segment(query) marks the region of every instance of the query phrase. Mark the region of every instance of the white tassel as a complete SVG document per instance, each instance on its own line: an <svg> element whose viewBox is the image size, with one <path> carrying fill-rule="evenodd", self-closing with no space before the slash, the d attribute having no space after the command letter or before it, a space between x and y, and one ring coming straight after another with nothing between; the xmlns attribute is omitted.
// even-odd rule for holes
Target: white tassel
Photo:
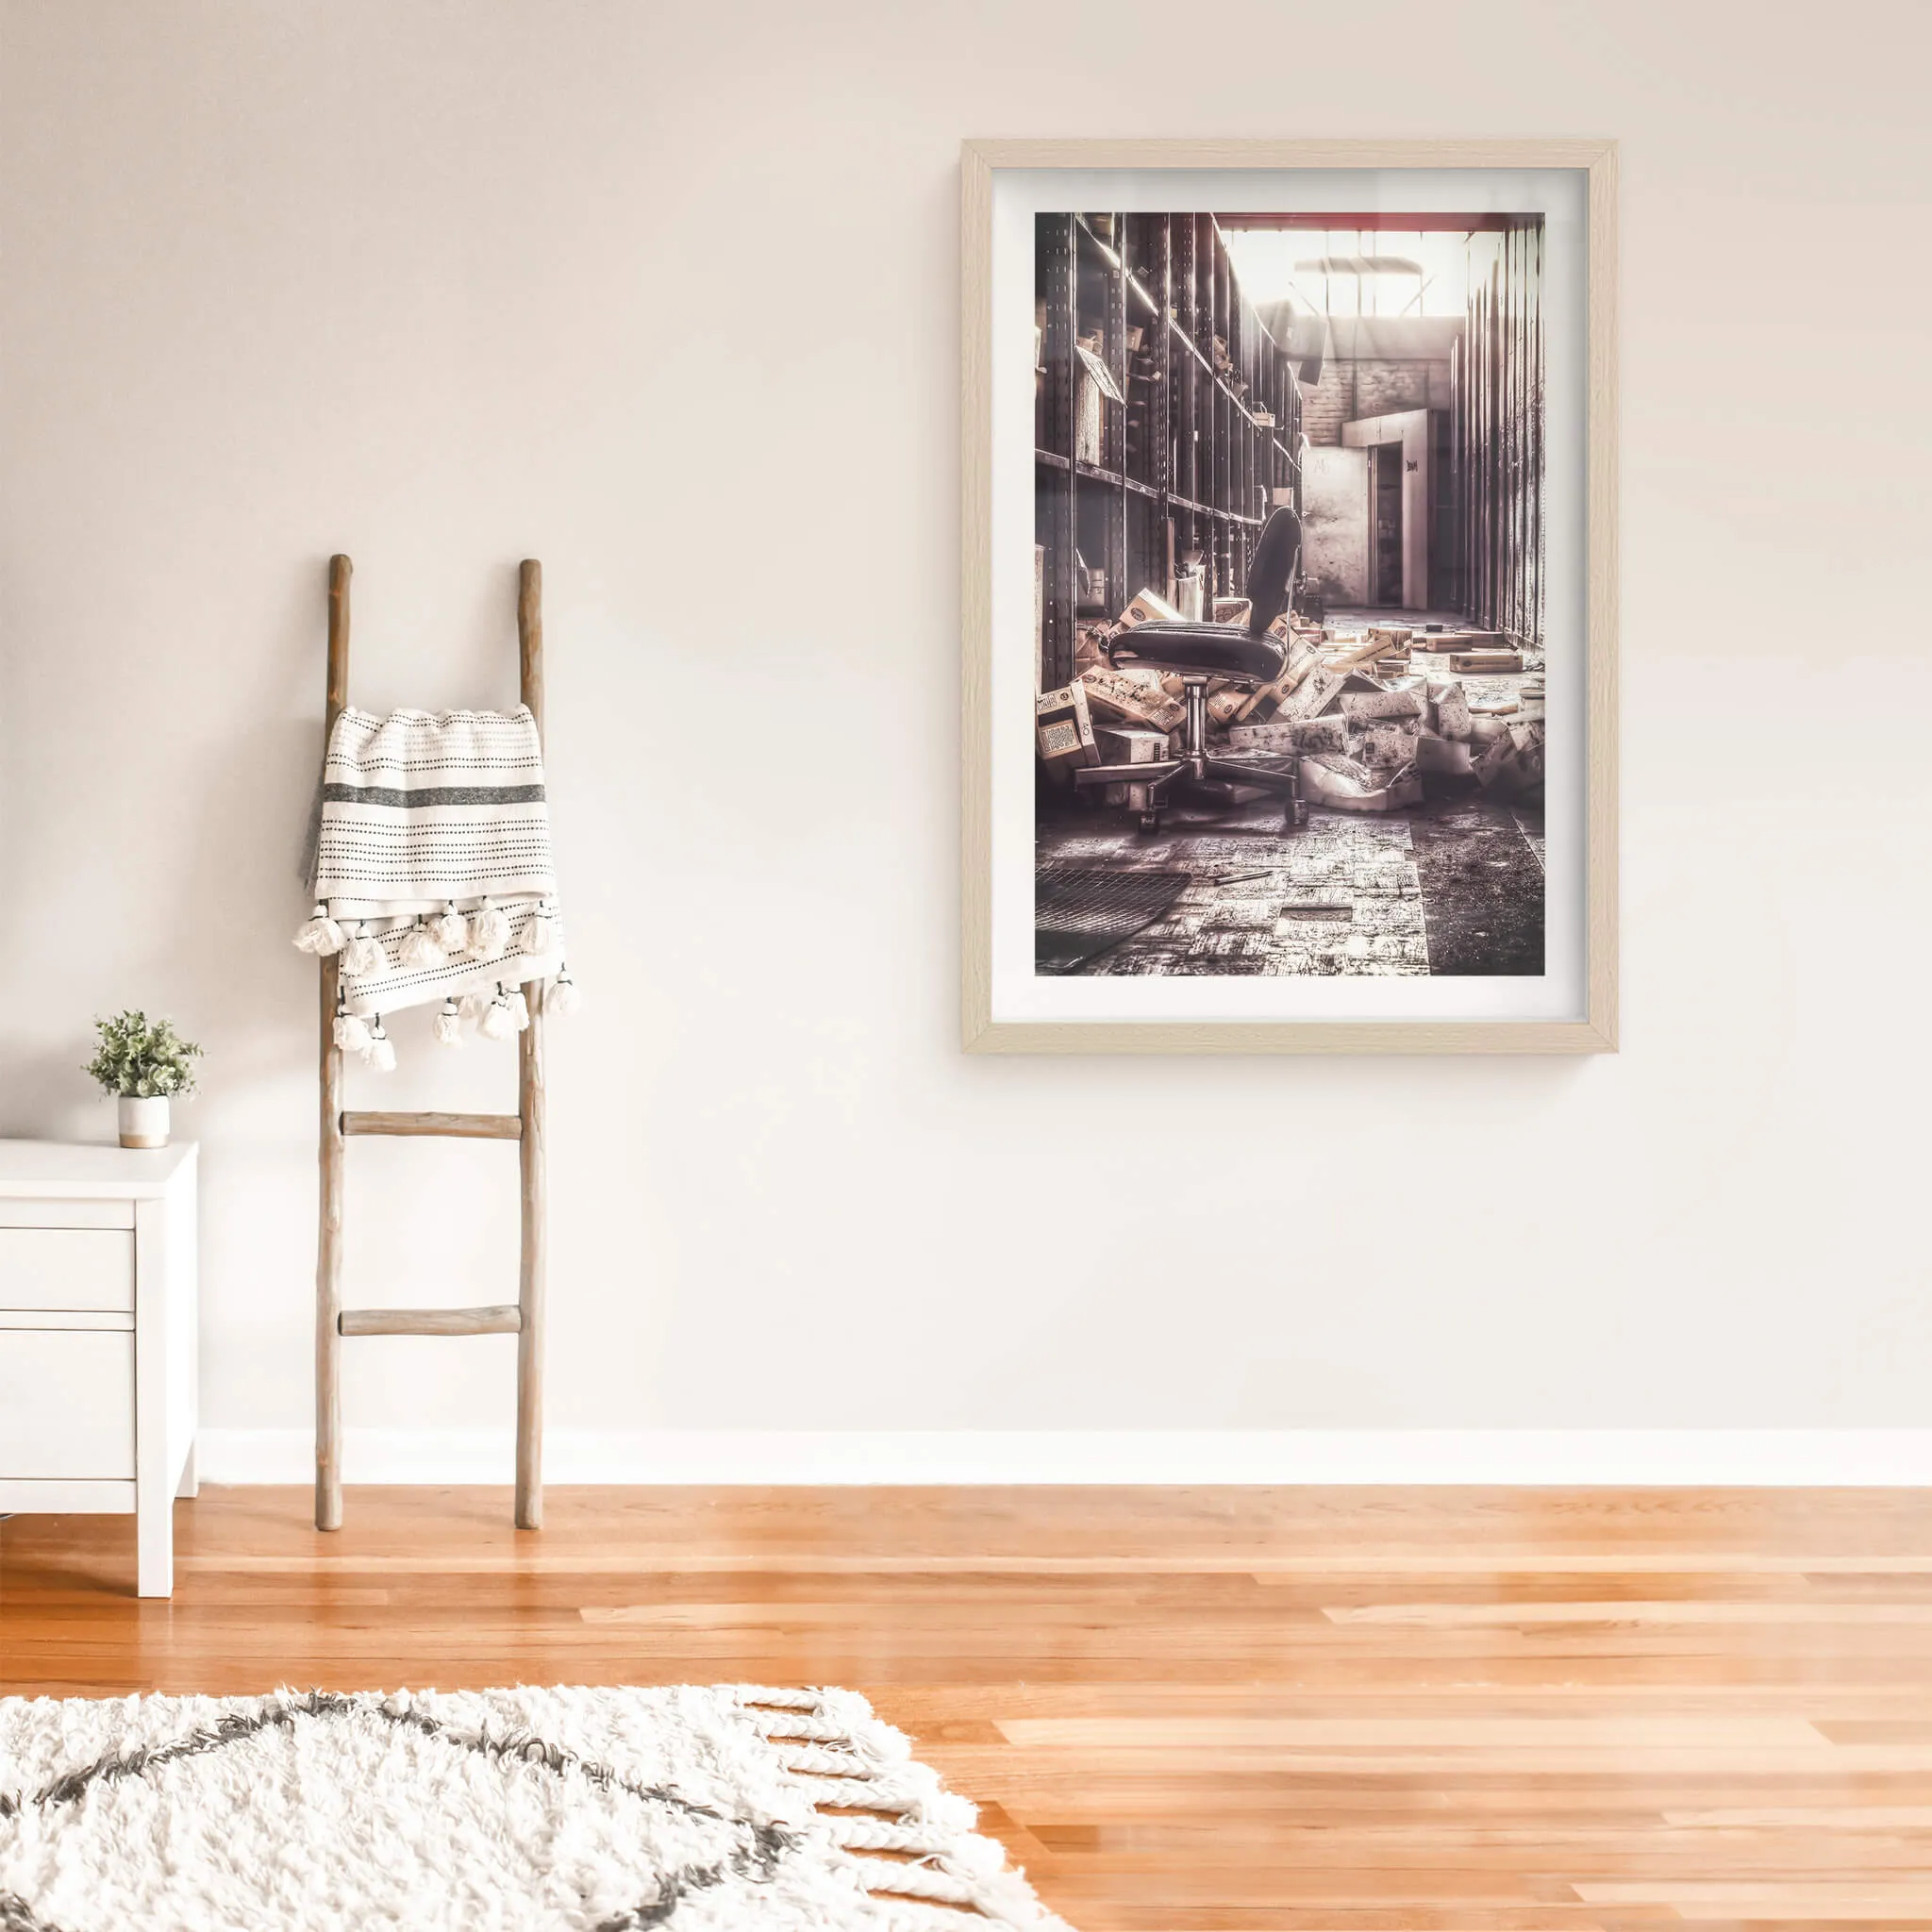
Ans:
<svg viewBox="0 0 1932 1932"><path fill-rule="evenodd" d="M404 934L399 946L399 960L404 967L416 970L430 970L445 964L445 953L431 930L419 920Z"/></svg>
<svg viewBox="0 0 1932 1932"><path fill-rule="evenodd" d="M520 986L511 991L509 1003L516 1028L520 1032L527 1029L530 1023L530 1014L526 996Z"/></svg>
<svg viewBox="0 0 1932 1932"><path fill-rule="evenodd" d="M480 1019L479 1031L484 1038L495 1041L506 1039L517 1030L513 1009L508 997L499 990L497 997L491 1001Z"/></svg>
<svg viewBox="0 0 1932 1932"><path fill-rule="evenodd" d="M433 1021L433 1035L438 1045L459 1048L462 1043L461 1028L462 1017L456 1001L452 998L446 999Z"/></svg>
<svg viewBox="0 0 1932 1932"><path fill-rule="evenodd" d="M353 976L367 977L381 974L386 969L386 956L376 939L359 926L354 936L348 939L341 955L342 970Z"/></svg>
<svg viewBox="0 0 1932 1932"><path fill-rule="evenodd" d="M479 990L474 990L463 994L458 1003L458 1009L461 1020L473 1024L479 1024L491 1003L491 995Z"/></svg>
<svg viewBox="0 0 1932 1932"><path fill-rule="evenodd" d="M501 958L509 945L510 930L508 915L494 906L486 898L482 907L471 919L471 947L477 958L487 961Z"/></svg>
<svg viewBox="0 0 1932 1932"><path fill-rule="evenodd" d="M328 914L325 905L317 902L311 916L298 930L293 942L301 952L319 957L334 955L342 949L344 938L341 928Z"/></svg>
<svg viewBox="0 0 1932 1932"><path fill-rule="evenodd" d="M429 930L446 957L453 957L467 950L469 943L469 923L457 908L454 901L449 901L444 912L431 923Z"/></svg>
<svg viewBox="0 0 1932 1932"><path fill-rule="evenodd" d="M382 1020L378 1014L369 1035L370 1045L368 1058L370 1065L377 1072L387 1073L395 1070L396 1057L394 1047L383 1028Z"/></svg>
<svg viewBox="0 0 1932 1932"><path fill-rule="evenodd" d="M525 918L519 936L519 948L525 955L540 956L549 951L553 939L552 924L541 904Z"/></svg>
<svg viewBox="0 0 1932 1932"><path fill-rule="evenodd" d="M364 1020L344 1010L338 1010L333 1023L333 1039L335 1046L344 1052L366 1056L371 1044L370 1031Z"/></svg>
<svg viewBox="0 0 1932 1932"><path fill-rule="evenodd" d="M544 1013L567 1017L580 1008L583 997L577 985L569 974L566 966L561 969L550 987L544 1000Z"/></svg>

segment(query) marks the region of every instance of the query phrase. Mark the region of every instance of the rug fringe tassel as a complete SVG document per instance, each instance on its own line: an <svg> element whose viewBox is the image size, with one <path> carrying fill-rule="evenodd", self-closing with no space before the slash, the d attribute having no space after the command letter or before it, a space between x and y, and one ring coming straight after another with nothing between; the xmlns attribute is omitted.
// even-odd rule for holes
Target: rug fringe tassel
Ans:
<svg viewBox="0 0 1932 1932"><path fill-rule="evenodd" d="M1041 1903L997 1841L975 1832L976 1807L941 1785L935 1771L914 1758L908 1739L877 1718L857 1693L741 1687L737 1693L746 1714L781 1755L834 1843L850 1857L856 1877L886 1912L889 1932L1069 1932Z"/></svg>

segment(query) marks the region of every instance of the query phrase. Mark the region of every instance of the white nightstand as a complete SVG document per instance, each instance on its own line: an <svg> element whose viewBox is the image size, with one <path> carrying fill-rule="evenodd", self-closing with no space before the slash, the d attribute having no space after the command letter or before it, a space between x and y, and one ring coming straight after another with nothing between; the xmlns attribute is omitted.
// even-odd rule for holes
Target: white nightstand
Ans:
<svg viewBox="0 0 1932 1932"><path fill-rule="evenodd" d="M107 1512L137 1515L139 1594L167 1597L173 1587L172 1506L175 1495L194 1495L197 1388L196 1148L192 1143L154 1150L0 1140L0 1512Z"/></svg>

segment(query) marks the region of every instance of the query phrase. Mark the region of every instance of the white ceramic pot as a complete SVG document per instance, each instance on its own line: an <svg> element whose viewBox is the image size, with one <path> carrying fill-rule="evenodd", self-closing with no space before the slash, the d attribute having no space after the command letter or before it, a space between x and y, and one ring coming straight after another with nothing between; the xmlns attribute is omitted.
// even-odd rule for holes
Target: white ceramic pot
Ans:
<svg viewBox="0 0 1932 1932"><path fill-rule="evenodd" d="M169 1101L166 1096L123 1096L118 1099L120 1145L130 1148L161 1148L168 1146L170 1130Z"/></svg>

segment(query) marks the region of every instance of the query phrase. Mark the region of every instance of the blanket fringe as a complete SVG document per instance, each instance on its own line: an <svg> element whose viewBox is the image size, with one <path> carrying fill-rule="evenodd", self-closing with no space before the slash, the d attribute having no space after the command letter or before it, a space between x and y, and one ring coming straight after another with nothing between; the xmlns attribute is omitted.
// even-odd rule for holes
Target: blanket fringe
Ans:
<svg viewBox="0 0 1932 1932"><path fill-rule="evenodd" d="M508 941L510 916L486 900L472 920L451 901L445 912L389 924L383 931L372 930L370 922L338 922L321 903L293 938L297 948L321 958L339 952L344 977L379 980L386 974L434 970L462 963L467 955L478 969L486 962L471 952L474 930L487 920L491 924L485 939ZM491 1040L508 1039L528 1027L532 1010L522 981L497 979L493 992L478 988L444 997L432 1024L432 1036L440 1046L460 1046L465 1024ZM395 1051L374 1007L382 988L343 986L333 1023L334 1044L378 1071L389 1071L395 1064ZM517 953L495 955L510 972L536 958L558 940L558 932L546 902L540 902L517 928ZM580 1008L583 994L560 956L555 975L545 980L545 1013L564 1018Z"/></svg>
<svg viewBox="0 0 1932 1932"><path fill-rule="evenodd" d="M298 949L317 957L326 957L339 953L344 944L344 936L339 924L330 916L325 904L317 903L310 917L297 931L293 941Z"/></svg>
<svg viewBox="0 0 1932 1932"><path fill-rule="evenodd" d="M385 961L383 950L377 939L367 931L366 925L358 924L353 937L349 938L341 953L342 971L352 975L364 976L376 974L384 971Z"/></svg>

